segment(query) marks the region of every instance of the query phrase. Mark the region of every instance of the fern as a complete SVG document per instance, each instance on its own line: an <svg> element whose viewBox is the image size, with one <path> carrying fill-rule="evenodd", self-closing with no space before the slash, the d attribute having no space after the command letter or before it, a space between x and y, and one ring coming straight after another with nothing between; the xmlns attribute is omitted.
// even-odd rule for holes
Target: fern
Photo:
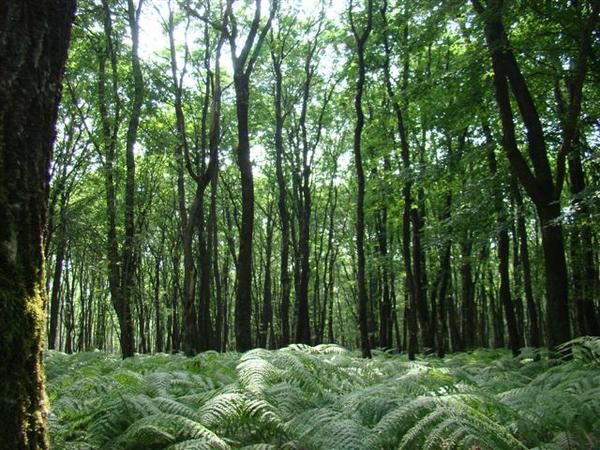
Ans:
<svg viewBox="0 0 600 450"><path fill-rule="evenodd" d="M520 358L513 358L503 350L480 350L450 356L443 361L430 356L410 363L403 357L377 351L373 360L366 360L336 345L305 346L295 345L275 351L257 349L244 354L207 352L192 358L176 355L138 356L122 361L111 355L94 352L71 355L48 351L46 359L51 407L49 421L53 446L60 449L187 449L240 448L260 450L283 449L512 449L525 448L588 449L600 441L600 373L597 361L599 339L580 338L569 343L575 357L570 361L536 360L533 350L525 350Z"/></svg>

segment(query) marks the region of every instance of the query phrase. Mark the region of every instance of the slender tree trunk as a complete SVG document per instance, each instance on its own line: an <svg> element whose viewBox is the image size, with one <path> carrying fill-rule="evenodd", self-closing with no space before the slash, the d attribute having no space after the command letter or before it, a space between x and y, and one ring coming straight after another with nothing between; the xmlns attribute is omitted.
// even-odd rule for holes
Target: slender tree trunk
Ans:
<svg viewBox="0 0 600 450"><path fill-rule="evenodd" d="M278 206L281 229L280 277L280 289L281 293L280 308L281 346L287 346L290 341L289 311L290 291L289 262L289 244L290 240L289 221L286 198L287 194L286 185L283 168L283 154L284 150L283 139L284 116L282 109L282 101L283 93L281 64L283 58L281 54L277 55L272 53L273 68L275 73L275 94L274 98L275 108L275 134L276 172L278 191Z"/></svg>
<svg viewBox="0 0 600 450"><path fill-rule="evenodd" d="M492 318L494 333L494 348L500 348L504 347L504 320L501 307L498 305L497 300L496 293L497 291L494 285L492 272L490 271L488 274L489 289L488 291L490 295L490 306Z"/></svg>
<svg viewBox="0 0 600 450"><path fill-rule="evenodd" d="M179 273L180 273L180 261L178 255L172 253L173 281L171 291L171 327L169 327L172 335L171 340L172 344L170 350L174 353L180 351L181 347L180 318L179 320L179 299L183 297L182 292ZM174 250L177 251L176 247Z"/></svg>
<svg viewBox="0 0 600 450"><path fill-rule="evenodd" d="M521 258L521 262L523 273L523 284L526 301L529 326L529 346L537 348L541 346L540 333L538 307L533 295L532 278L530 266L529 250L528 245L522 196L514 176L511 179L511 190L516 203L517 221L517 232L519 239L519 243Z"/></svg>
<svg viewBox="0 0 600 450"><path fill-rule="evenodd" d="M475 320L476 314L474 300L474 289L475 289L472 272L472 242L469 235L461 243L462 260L461 265L462 305L462 333L461 346L457 348L460 350L473 349L475 345Z"/></svg>
<svg viewBox="0 0 600 450"><path fill-rule="evenodd" d="M368 20L365 29L359 34L355 27L353 20L352 3L350 7L349 15L357 49L358 65L358 79L356 84L355 107L357 119L355 125L353 146L357 184L356 217L356 241L357 263L357 282L359 322L362 357L371 358L367 316L367 309L368 301L366 288L364 240L365 236L364 209L365 181L361 149L361 141L364 124L364 114L362 108L362 100L365 81L365 75L366 69L364 57L366 43L370 34L372 26L372 0L368 0Z"/></svg>
<svg viewBox="0 0 600 450"><path fill-rule="evenodd" d="M55 238L56 245L54 266L50 304L50 321L48 341L48 349L56 349L56 342L58 327L58 322L60 307L60 294L62 278L62 274L65 257L67 240L66 231L66 199L64 194L61 195L59 215L60 221Z"/></svg>
<svg viewBox="0 0 600 450"><path fill-rule="evenodd" d="M598 271L594 253L593 232L589 223L582 223L573 230L570 237L570 247L573 283L573 294L575 306L575 313L578 335L600 336L600 318L595 308L594 301L598 293L595 288L598 278ZM588 211L588 206L578 197L586 187L579 146L576 147L569 161L569 176L571 191L579 215L584 216Z"/></svg>
<svg viewBox="0 0 600 450"><path fill-rule="evenodd" d="M522 344L510 290L509 265L509 237L507 227L508 227L506 210L502 200L503 194L499 179L498 181L499 187L496 187L493 193L497 219L501 228L497 236L498 268L500 278L499 297L504 309L508 329L509 341L509 346L514 356L518 355ZM488 148L488 163L491 176L496 177L498 172L493 140L488 126L484 122L483 127L487 142Z"/></svg>
<svg viewBox="0 0 600 450"><path fill-rule="evenodd" d="M453 291L456 284L456 276L451 270L448 276L448 284L447 289L450 294L447 297L446 309L447 313L446 319L449 325L449 332L450 344L447 349L454 352L464 350L464 345L462 339L460 325L460 312L457 308L457 302L456 295Z"/></svg>
<svg viewBox="0 0 600 450"><path fill-rule="evenodd" d="M155 256L154 267L154 284L153 282L154 291L155 327L155 342L154 351L160 354L163 350L163 340L162 307L160 299L161 299L161 266L163 246L161 241L160 252ZM161 239L164 240L164 233Z"/></svg>
<svg viewBox="0 0 600 450"><path fill-rule="evenodd" d="M437 296L438 300L438 308L439 326L436 340L437 348L436 352L438 357L443 358L447 350L448 332L447 309L448 297L447 293L448 289L449 281L451 274L451 243L447 241L442 252L440 264L440 269L439 286L437 286L438 292Z"/></svg>
<svg viewBox="0 0 600 450"><path fill-rule="evenodd" d="M388 255L387 222L387 208L384 204L377 219L377 226L378 246L380 263L379 266L379 276L382 287L380 307L379 338L379 345L383 348L390 348L392 345L392 307L390 294L389 277L389 267L390 263ZM387 200L383 199L384 203Z"/></svg>
<svg viewBox="0 0 600 450"><path fill-rule="evenodd" d="M200 273L199 280L198 319L198 351L205 351L213 348L213 332L210 307L211 301L212 255L212 242L210 239L210 230L206 230L206 221L204 217L204 206L203 201L204 195L202 195L202 200L199 209L200 217L198 221L198 262L197 266Z"/></svg>
<svg viewBox="0 0 600 450"><path fill-rule="evenodd" d="M132 274L131 258L133 247L123 248L123 257L128 259L128 266L123 268L123 259L120 258L116 222L117 207L116 202L115 172L117 137L121 119L120 112L120 99L118 94L117 75L118 62L113 40L112 12L108 1L102 0L104 35L104 48L99 52L98 95L99 111L102 124L102 142L104 163L107 222L107 251L109 274L109 286L112 303L116 313L119 324L119 340L123 357L132 356L134 352L132 314L128 295L124 293L123 279L130 283L129 278ZM130 220L133 213L133 198L126 193L126 234L131 236L132 230ZM131 164L127 169L128 175L127 183L131 186L132 180ZM110 61L111 78L109 83L106 67L107 60ZM114 103L114 116L110 116L108 106ZM112 93L109 98L107 91L108 84ZM125 269L128 273L124 274Z"/></svg>
<svg viewBox="0 0 600 450"><path fill-rule="evenodd" d="M212 241L212 259L213 268L212 272L215 289L216 316L215 321L214 347L216 351L223 352L223 336L224 322L226 314L224 303L223 287L221 277L219 255L218 225L217 210L217 200L218 178L217 173L215 173L211 182L211 196L210 203L209 226L210 233L209 237Z"/></svg>
<svg viewBox="0 0 600 450"><path fill-rule="evenodd" d="M263 348L271 348L272 343L272 339L269 335L270 330L272 330L272 320L273 316L272 301L272 279L271 268L272 250L273 228L273 221L271 217L271 205L269 205L267 221L265 249L265 260L264 264L265 270L263 283L262 306L259 335L259 346Z"/></svg>
<svg viewBox="0 0 600 450"><path fill-rule="evenodd" d="M421 241L422 228L423 226L419 208L412 208L410 214L412 229L412 251L413 277L415 297L415 302L417 306L417 312L421 335L421 339L426 352L432 352L434 345L431 333L431 327L429 309L427 303L425 266L424 255L422 250Z"/></svg>
<svg viewBox="0 0 600 450"><path fill-rule="evenodd" d="M250 158L250 148L248 122L249 92L249 77L243 74L235 74L234 79L236 98L236 108L238 123L238 137L237 160L240 171L240 176L242 196L242 214L237 269L237 286L235 310L235 322L236 346L238 351L243 352L252 348L251 326L252 300L252 245L254 222L254 183L252 171L252 164Z"/></svg>

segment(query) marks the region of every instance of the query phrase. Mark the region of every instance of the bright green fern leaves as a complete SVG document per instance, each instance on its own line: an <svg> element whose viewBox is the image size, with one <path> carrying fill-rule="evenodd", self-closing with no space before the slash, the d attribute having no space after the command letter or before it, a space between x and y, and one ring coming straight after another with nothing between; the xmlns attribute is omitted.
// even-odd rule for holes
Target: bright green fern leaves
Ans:
<svg viewBox="0 0 600 450"><path fill-rule="evenodd" d="M587 338L571 342L575 359L561 363L537 361L526 354L515 360L504 351L480 350L468 354L452 355L444 360L430 358L410 363L403 357L381 353L368 361L335 345L308 346L294 345L277 351L253 350L244 354L207 352L191 359L178 355L137 356L124 361L102 353L84 353L71 356L49 351L46 361L51 411L50 422L53 447L59 449L251 449L260 450L283 449L491 449L589 449L600 443L600 340Z"/></svg>

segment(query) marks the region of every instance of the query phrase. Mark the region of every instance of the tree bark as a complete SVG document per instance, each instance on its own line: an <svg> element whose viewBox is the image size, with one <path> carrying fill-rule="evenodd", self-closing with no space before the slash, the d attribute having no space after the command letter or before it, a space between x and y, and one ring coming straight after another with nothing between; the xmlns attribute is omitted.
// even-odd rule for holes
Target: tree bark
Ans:
<svg viewBox="0 0 600 450"><path fill-rule="evenodd" d="M356 222L357 279L360 338L361 344L362 356L366 358L371 357L367 317L367 307L368 301L366 288L364 240L365 236L364 210L365 181L361 149L361 141L364 124L364 114L362 108L362 99L365 81L365 75L366 69L364 56L366 43L372 28L372 0L368 0L367 13L367 24L362 33L358 32L354 24L354 19L352 9L352 3L350 4L349 15L352 30L357 48L358 66L358 79L356 85L356 92L354 101L357 118L354 131L353 148L357 181Z"/></svg>
<svg viewBox="0 0 600 450"><path fill-rule="evenodd" d="M55 135L55 126L70 33L75 7L75 1L21 1L7 0L0 4L0 348L2 359L0 367L0 447L8 449L47 449L47 406L43 383L42 353L46 302L44 264L44 240L49 189L47 176Z"/></svg>
<svg viewBox="0 0 600 450"><path fill-rule="evenodd" d="M281 347L287 346L290 342L289 308L290 296L289 253L290 240L289 217L286 198L287 194L286 184L283 167L283 154L284 150L283 137L283 129L285 121L285 116L283 112L283 88L282 65L284 56L282 44L279 52L271 51L272 64L275 76L275 93L274 97L275 115L275 130L276 174L278 190L278 201L277 199L281 230L280 276L280 311Z"/></svg>
<svg viewBox="0 0 600 450"><path fill-rule="evenodd" d="M144 84L138 52L139 42L139 26L138 22L143 0L139 0L137 9L132 0L128 0L128 19L132 42L131 59L134 92L131 106L131 110L126 137L126 169L124 218L125 232L123 247L121 278L121 291L122 313L124 318L128 318L121 337L121 347L123 358L133 356L134 352L134 344L133 329L131 321L130 305L134 296L136 264L138 259L137 252L135 221L135 192L136 188L135 173L135 161L134 148L136 144L142 105L144 97Z"/></svg>
<svg viewBox="0 0 600 450"><path fill-rule="evenodd" d="M251 318L252 308L252 245L254 221L254 185L250 155L249 124L248 116L249 104L249 91L250 77L266 35L271 27L271 23L277 7L276 1L271 5L270 14L267 22L259 32L261 9L261 0L255 0L255 13L242 49L238 55L236 41L238 37L236 20L232 10L232 0L228 0L225 16L229 22L222 27L229 30L227 34L230 41L232 61L234 72L233 76L236 101L237 131L237 161L240 172L240 179L242 194L242 214L239 249L237 261L237 286L235 308L235 324L236 346L238 351L243 352L252 348Z"/></svg>

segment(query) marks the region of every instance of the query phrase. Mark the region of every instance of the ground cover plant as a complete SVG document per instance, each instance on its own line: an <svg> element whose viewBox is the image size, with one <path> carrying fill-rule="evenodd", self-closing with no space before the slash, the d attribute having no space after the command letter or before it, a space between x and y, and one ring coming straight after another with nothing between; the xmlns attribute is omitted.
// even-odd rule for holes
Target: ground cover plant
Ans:
<svg viewBox="0 0 600 450"><path fill-rule="evenodd" d="M451 355L442 360L431 356L409 362L405 356L376 351L371 361L336 345L305 346L295 345L272 351L257 349L241 354L208 352L189 358L182 355L142 355L122 361L118 356L97 352L70 355L49 351L46 358L48 392L50 399L50 427L53 449L279 449L416 449L511 449L528 448L561 449L589 449L600 442L600 339L581 339L577 340L572 360L536 359L533 351L525 351L515 359L505 350L482 350Z"/></svg>

